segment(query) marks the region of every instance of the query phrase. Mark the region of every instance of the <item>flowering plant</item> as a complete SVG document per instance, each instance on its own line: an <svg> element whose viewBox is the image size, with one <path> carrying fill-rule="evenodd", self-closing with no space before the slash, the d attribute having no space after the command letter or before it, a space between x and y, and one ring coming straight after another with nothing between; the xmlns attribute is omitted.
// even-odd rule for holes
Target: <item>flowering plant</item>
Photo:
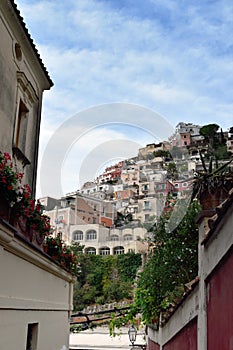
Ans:
<svg viewBox="0 0 233 350"><path fill-rule="evenodd" d="M19 200L20 194L21 183L23 175L23 173L16 172L13 168L12 160L10 154L5 152L6 153L2 153L0 150L0 191L3 196L9 204L11 206Z"/></svg>
<svg viewBox="0 0 233 350"><path fill-rule="evenodd" d="M48 246L47 247L47 253L52 256L57 257L57 259L61 256L62 250L62 246L64 243L60 237L60 235L54 237L51 235L50 235L45 238L44 245Z"/></svg>
<svg viewBox="0 0 233 350"><path fill-rule="evenodd" d="M29 207L27 212L28 212L27 224L33 229L40 233L41 236L45 236L49 235L51 227L50 226L50 218L46 215L43 214L43 207L39 201L36 202L32 200L30 200L30 207Z"/></svg>
<svg viewBox="0 0 233 350"><path fill-rule="evenodd" d="M22 185L23 172L22 174L14 170L11 156L7 153L2 153L0 150L0 192L1 196L8 204L11 208L11 215L10 222L13 226L19 217L23 219L28 231L31 228L37 231L38 235L43 240L45 236L50 233L50 221L49 217L43 214L43 208L39 201L35 202L35 201L32 197L32 192L29 185Z"/></svg>
<svg viewBox="0 0 233 350"><path fill-rule="evenodd" d="M47 254L48 254L55 260L59 263L67 270L72 273L76 275L79 273L80 269L79 261L78 260L77 247L72 245L67 245L62 239L60 235L55 236L54 238L51 234L45 238L44 244L47 248Z"/></svg>
<svg viewBox="0 0 233 350"><path fill-rule="evenodd" d="M46 237L44 236L49 235L51 227L50 226L50 218L46 215L43 214L43 207L39 201L36 202L34 199L32 199L30 186L26 184L20 187L18 201L14 204L13 209L14 219L18 217L22 217L26 222L28 229L32 229L38 232L41 237Z"/></svg>

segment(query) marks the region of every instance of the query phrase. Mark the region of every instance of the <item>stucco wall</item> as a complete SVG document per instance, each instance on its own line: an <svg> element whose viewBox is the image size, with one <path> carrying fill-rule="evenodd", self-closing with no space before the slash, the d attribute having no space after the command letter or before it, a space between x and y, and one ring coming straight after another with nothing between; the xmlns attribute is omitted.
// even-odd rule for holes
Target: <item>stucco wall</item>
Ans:
<svg viewBox="0 0 233 350"><path fill-rule="evenodd" d="M26 342L27 338L28 324L37 324L38 329L37 334L37 350L60 350L65 345L68 350L69 324L69 317L72 310L72 299L73 277L67 272L47 257L43 252L36 248L31 244L26 242L14 231L6 224L0 222L0 278L1 282L0 295L0 348L9 350L20 349L26 349Z"/></svg>
<svg viewBox="0 0 233 350"><path fill-rule="evenodd" d="M42 97L43 91L50 88L52 84L44 70L42 69L40 61L33 48L32 42L27 36L23 28L22 22L17 15L15 8L10 1L4 0L0 0L0 36L1 40L0 55L0 80L1 84L0 101L0 150L14 155L18 170L22 171L25 164L27 164L24 170L25 175L23 181L31 186L34 194L35 189L36 173L38 153L38 144ZM21 119L21 110L22 102L28 111ZM19 142L20 136L23 142Z"/></svg>
<svg viewBox="0 0 233 350"><path fill-rule="evenodd" d="M10 350L20 349L24 350L26 349L28 324L33 324L38 323L37 350L60 350L69 349L69 326L67 320L67 313L63 311L46 312L42 310L32 310L28 311L22 310L4 310L0 309L0 348Z"/></svg>

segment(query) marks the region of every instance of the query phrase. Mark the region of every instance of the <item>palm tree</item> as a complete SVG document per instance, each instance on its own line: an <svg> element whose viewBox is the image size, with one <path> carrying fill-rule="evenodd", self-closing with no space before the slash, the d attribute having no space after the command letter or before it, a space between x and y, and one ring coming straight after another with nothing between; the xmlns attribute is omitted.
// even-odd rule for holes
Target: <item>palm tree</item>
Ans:
<svg viewBox="0 0 233 350"><path fill-rule="evenodd" d="M193 190L192 199L196 198L199 199L203 209L214 209L226 199L228 195L229 191L233 186L233 172L229 164L233 161L233 158L227 162L219 166L216 160L215 168L213 168L213 157L210 158L208 169L202 154L200 153L203 169L202 171L196 171L193 181Z"/></svg>

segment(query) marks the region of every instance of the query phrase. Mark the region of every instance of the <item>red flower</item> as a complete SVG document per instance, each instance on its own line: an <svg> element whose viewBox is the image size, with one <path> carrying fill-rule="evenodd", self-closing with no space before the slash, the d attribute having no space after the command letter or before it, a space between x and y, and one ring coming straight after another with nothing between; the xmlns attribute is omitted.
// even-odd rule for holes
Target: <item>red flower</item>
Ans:
<svg viewBox="0 0 233 350"><path fill-rule="evenodd" d="M11 161L11 155L9 153L5 152L3 153L5 154L3 154L6 161L9 161L7 160Z"/></svg>
<svg viewBox="0 0 233 350"><path fill-rule="evenodd" d="M6 185L7 181L5 177L4 177L2 177L2 183L5 183Z"/></svg>

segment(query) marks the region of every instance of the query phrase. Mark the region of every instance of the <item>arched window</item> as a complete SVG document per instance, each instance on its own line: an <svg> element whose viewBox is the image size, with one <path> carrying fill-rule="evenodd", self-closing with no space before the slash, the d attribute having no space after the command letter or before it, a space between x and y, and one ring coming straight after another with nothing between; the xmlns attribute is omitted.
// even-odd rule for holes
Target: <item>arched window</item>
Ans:
<svg viewBox="0 0 233 350"><path fill-rule="evenodd" d="M124 254L124 247L120 246L116 247L115 247L113 251L113 254L116 255Z"/></svg>
<svg viewBox="0 0 233 350"><path fill-rule="evenodd" d="M94 230L89 230L88 232L87 230L86 236L86 240L96 240L97 238L97 232Z"/></svg>
<svg viewBox="0 0 233 350"><path fill-rule="evenodd" d="M83 240L83 232L79 230L75 231L73 233L73 239L74 241L78 241Z"/></svg>
<svg viewBox="0 0 233 350"><path fill-rule="evenodd" d="M119 241L119 236L117 235L112 235L111 237L111 241Z"/></svg>
<svg viewBox="0 0 233 350"><path fill-rule="evenodd" d="M89 254L96 255L96 249L93 247L89 247L85 249L86 254Z"/></svg>
<svg viewBox="0 0 233 350"><path fill-rule="evenodd" d="M132 241L133 240L133 236L131 234L128 234L124 235L124 239L123 237L124 241Z"/></svg>
<svg viewBox="0 0 233 350"><path fill-rule="evenodd" d="M110 255L110 248L108 247L102 247L101 249L100 247L99 254L103 256L106 255Z"/></svg>

